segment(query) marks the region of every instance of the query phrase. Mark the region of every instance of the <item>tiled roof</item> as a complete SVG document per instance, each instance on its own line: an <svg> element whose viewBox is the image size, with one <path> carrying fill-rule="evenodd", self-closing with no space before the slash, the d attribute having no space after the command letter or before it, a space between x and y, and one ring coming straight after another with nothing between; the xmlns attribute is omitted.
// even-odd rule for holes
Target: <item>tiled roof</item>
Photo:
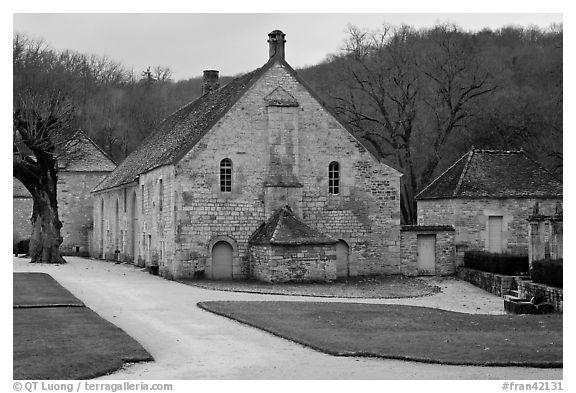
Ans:
<svg viewBox="0 0 576 393"><path fill-rule="evenodd" d="M16 198L32 198L31 194L29 192L25 187L18 179L14 178L13 179L13 197Z"/></svg>
<svg viewBox="0 0 576 393"><path fill-rule="evenodd" d="M210 92L183 107L166 118L153 133L108 176L92 191L96 192L124 185L133 182L141 174L161 166L175 163L186 154L239 99L258 78L276 62L280 62L285 69L302 84L311 95L331 114L338 120L337 115L308 85L292 68L285 60L272 57L264 66L230 81L229 83L218 89ZM293 97L282 89L278 89L269 97L273 105L290 106L299 105ZM384 159L378 160L401 172L397 166ZM356 139L360 148L366 150L376 158L374 153ZM352 134L343 121L339 122Z"/></svg>
<svg viewBox="0 0 576 393"><path fill-rule="evenodd" d="M260 68L234 79L224 86L218 89L207 93L191 103L186 105L163 120L155 132L151 135L108 176L93 190L95 192L115 187L132 182L141 174L161 166L175 163L195 145L229 109L272 63L270 62Z"/></svg>
<svg viewBox="0 0 576 393"><path fill-rule="evenodd" d="M115 162L83 132L79 131L77 143L72 149L71 157L68 161L67 158L64 154L59 160L59 171L65 171L92 172L112 172L117 166Z"/></svg>
<svg viewBox="0 0 576 393"><path fill-rule="evenodd" d="M335 244L337 241L323 234L317 230L311 227L295 216L289 207L286 206L277 210L266 223L263 223L253 234L249 240L249 244L266 245L270 244L275 245L292 245L315 244Z"/></svg>
<svg viewBox="0 0 576 393"><path fill-rule="evenodd" d="M431 199L460 198L561 198L563 194L561 181L522 151L478 150L474 149L464 155L416 196L416 200Z"/></svg>

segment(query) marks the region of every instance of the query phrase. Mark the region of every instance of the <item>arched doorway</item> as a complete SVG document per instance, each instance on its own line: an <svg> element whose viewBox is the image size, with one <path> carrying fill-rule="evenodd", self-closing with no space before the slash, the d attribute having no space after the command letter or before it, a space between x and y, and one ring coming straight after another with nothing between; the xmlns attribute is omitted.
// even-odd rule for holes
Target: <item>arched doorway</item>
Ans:
<svg viewBox="0 0 576 393"><path fill-rule="evenodd" d="M130 203L129 230L130 230L128 251L131 255L135 264L137 262L138 254L138 239L137 235L138 231L138 221L137 210L136 191L132 191L130 199Z"/></svg>
<svg viewBox="0 0 576 393"><path fill-rule="evenodd" d="M104 208L104 198L101 198L100 209L100 250L101 258L105 258L105 229Z"/></svg>
<svg viewBox="0 0 576 393"><path fill-rule="evenodd" d="M339 240L336 245L336 275L338 278L343 277L349 277L349 247L347 243L343 240Z"/></svg>
<svg viewBox="0 0 576 393"><path fill-rule="evenodd" d="M211 275L213 279L232 279L232 273L233 249L229 242L220 241L213 245L212 252L212 273Z"/></svg>

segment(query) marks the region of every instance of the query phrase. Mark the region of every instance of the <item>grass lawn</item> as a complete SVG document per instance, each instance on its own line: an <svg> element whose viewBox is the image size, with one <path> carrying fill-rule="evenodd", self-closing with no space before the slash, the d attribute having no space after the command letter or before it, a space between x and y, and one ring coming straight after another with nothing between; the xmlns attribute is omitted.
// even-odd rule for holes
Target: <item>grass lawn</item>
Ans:
<svg viewBox="0 0 576 393"><path fill-rule="evenodd" d="M440 291L439 287L428 284L421 279L396 275L398 276L380 276L352 277L329 283L278 283L272 284L254 280L240 281L241 280L229 281L194 280L183 281L183 283L207 289L238 292L269 294L308 296L325 297L362 298L396 298L417 297L431 295Z"/></svg>
<svg viewBox="0 0 576 393"><path fill-rule="evenodd" d="M112 372L122 367L124 363L153 360L149 353L137 342L119 328L104 319L88 308L84 307L82 302L76 298L47 274L16 273L14 278L13 339L13 379L60 379L58 380L92 378ZM70 303L75 307L63 307Z"/></svg>
<svg viewBox="0 0 576 393"><path fill-rule="evenodd" d="M20 307L57 306L84 306L84 304L63 287L49 275L44 273L13 273L13 307Z"/></svg>
<svg viewBox="0 0 576 393"><path fill-rule="evenodd" d="M555 367L562 367L562 314L536 315L475 315L414 306L319 302L247 302L219 301L197 303L200 308L225 316L332 355L345 356L366 356L460 365Z"/></svg>

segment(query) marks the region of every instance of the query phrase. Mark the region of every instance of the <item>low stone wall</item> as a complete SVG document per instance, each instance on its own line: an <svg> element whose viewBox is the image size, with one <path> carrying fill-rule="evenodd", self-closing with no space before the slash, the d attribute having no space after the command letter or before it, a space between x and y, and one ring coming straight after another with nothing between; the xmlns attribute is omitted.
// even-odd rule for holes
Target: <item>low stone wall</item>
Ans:
<svg viewBox="0 0 576 393"><path fill-rule="evenodd" d="M251 263L251 274L255 279L271 282L292 282L315 281L331 281L336 279L336 249L334 244L327 245L305 245L291 246L269 245L254 245L250 247Z"/></svg>
<svg viewBox="0 0 576 393"><path fill-rule="evenodd" d="M544 295L544 302L549 303L553 305L555 311L563 312L563 289L549 286L544 284L535 283L529 280L519 280L518 285L518 296L521 298L530 299L540 293Z"/></svg>
<svg viewBox="0 0 576 393"><path fill-rule="evenodd" d="M474 285L498 296L502 297L508 294L510 290L514 290L518 288L518 283L526 276L512 276L496 274L468 268L464 267L459 267L457 271L458 277Z"/></svg>

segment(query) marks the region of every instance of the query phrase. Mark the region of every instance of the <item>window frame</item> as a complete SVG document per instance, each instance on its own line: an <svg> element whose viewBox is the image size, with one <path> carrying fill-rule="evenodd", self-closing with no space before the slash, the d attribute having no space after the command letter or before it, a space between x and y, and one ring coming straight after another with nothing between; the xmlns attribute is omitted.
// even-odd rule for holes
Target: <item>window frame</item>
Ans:
<svg viewBox="0 0 576 393"><path fill-rule="evenodd" d="M163 180L161 177L159 180L159 202L158 200L159 207L159 211L162 212L163 210L163 196L164 198Z"/></svg>
<svg viewBox="0 0 576 393"><path fill-rule="evenodd" d="M227 193L232 193L232 181L233 165L232 160L228 158L225 158L220 161L219 170L220 188L220 192Z"/></svg>
<svg viewBox="0 0 576 393"><path fill-rule="evenodd" d="M332 161L328 166L328 193L331 195L339 195L341 186L340 183L340 164L336 161Z"/></svg>

